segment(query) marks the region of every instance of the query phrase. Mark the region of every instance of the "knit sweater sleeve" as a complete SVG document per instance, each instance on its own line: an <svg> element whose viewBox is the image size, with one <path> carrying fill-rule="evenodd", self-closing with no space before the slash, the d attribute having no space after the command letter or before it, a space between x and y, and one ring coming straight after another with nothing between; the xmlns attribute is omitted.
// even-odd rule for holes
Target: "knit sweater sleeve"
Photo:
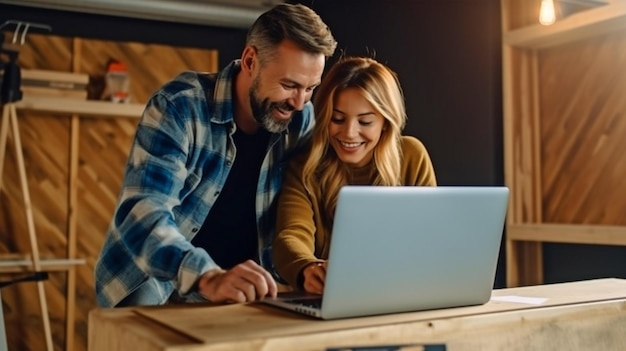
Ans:
<svg viewBox="0 0 626 351"><path fill-rule="evenodd" d="M291 162L286 174L281 190L278 203L276 236L273 242L272 252L274 263L279 274L292 287L299 288L298 277L302 269L310 263L320 261L315 256L315 237L316 227L314 217L314 200L307 192L302 181L302 170L303 158L297 158Z"/></svg>
<svg viewBox="0 0 626 351"><path fill-rule="evenodd" d="M402 169L405 185L428 186L436 186L437 184L434 168L429 155L423 143L414 137L410 136L403 136L402 141L403 156Z"/></svg>

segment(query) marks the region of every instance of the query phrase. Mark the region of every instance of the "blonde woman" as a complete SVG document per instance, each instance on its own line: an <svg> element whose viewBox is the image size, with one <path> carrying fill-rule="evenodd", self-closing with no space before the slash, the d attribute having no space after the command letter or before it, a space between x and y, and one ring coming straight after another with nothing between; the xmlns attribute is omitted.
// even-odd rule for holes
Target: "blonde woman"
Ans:
<svg viewBox="0 0 626 351"><path fill-rule="evenodd" d="M310 151L293 160L286 173L278 204L277 230L272 249L274 263L279 274L293 288L319 294L323 291L333 217L339 190L344 185L410 186L436 186L436 178L430 158L423 144L414 137L401 135L406 122L404 97L396 75L391 69L371 58L357 57L348 57L342 59L331 68L324 78L314 97L316 124Z"/></svg>

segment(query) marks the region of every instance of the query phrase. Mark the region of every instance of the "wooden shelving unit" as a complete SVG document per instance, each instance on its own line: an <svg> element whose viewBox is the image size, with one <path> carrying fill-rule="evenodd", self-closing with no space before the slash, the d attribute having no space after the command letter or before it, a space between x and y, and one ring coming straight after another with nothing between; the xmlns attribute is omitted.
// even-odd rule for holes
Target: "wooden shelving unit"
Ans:
<svg viewBox="0 0 626 351"><path fill-rule="evenodd" d="M512 189L506 227L507 283L509 287L543 283L542 242L609 245L626 245L626 226L547 223L544 218L540 125L541 116L539 54L546 49L554 49L564 45L626 30L626 0L614 0L608 4L573 14L549 26L537 24L511 29L511 19L520 13L520 6L533 6L532 2L522 4L516 0L502 0L503 76L504 151L505 171L505 183Z"/></svg>
<svg viewBox="0 0 626 351"><path fill-rule="evenodd" d="M19 111L33 111L68 115L71 119L70 144L70 149L68 209L68 239L67 258L39 258L38 244L33 221L32 207L25 174L22 174L23 197L31 242L32 255L28 256L16 254L8 254L0 255L0 273L6 274L59 271L68 273L67 290L66 337L67 341L66 350L72 350L74 337L75 267L85 264L85 260L76 257L76 242L77 198L78 140L79 121L81 117L128 117L139 118L144 110L145 104L127 103L114 103L103 101L78 100L69 98L36 97L24 96L22 100L14 103L10 106L6 106L6 111L11 111L3 117L2 133L5 137L8 133L6 129L11 125L16 148L21 149L18 126L18 118L9 118L9 114L15 114ZM42 316L48 349L52 350L52 342L45 294L42 282L38 282L39 294L42 310ZM26 172L23 162L22 157L18 157L22 173ZM21 155L22 150L15 150ZM2 138L5 143L7 138ZM4 154L1 158L4 162Z"/></svg>
<svg viewBox="0 0 626 351"><path fill-rule="evenodd" d="M92 266L98 255L113 213L135 129L147 101L158 88L183 71L217 72L218 68L218 51L213 49L62 36L47 34L30 33L20 51L19 63L22 68L86 74L90 75L89 96L97 96L108 61L113 58L124 62L128 67L131 101L136 103L120 104L89 100L85 101L29 96L27 90L22 100L16 103L34 210L34 220L42 250L40 263L44 271L50 271L49 280L45 283L55 350L87 351L87 313L97 306ZM38 306L24 301L37 301L39 292L28 284L3 290L2 295L7 322L9 349L45 350L40 324ZM2 254L26 253L28 247L20 188L21 180L15 169L16 159L10 156L7 160L2 190L0 232L6 240ZM75 260L84 259L85 264L73 264ZM145 68L160 65L158 70ZM6 156L13 155L13 146ZM59 274L50 270L59 268Z"/></svg>

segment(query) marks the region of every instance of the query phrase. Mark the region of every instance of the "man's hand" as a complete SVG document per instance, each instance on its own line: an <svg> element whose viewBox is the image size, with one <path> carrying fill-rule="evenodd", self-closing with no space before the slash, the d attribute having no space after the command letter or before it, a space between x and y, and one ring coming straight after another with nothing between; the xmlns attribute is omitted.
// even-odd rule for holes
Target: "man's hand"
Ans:
<svg viewBox="0 0 626 351"><path fill-rule="evenodd" d="M308 265L304 268L302 272L304 280L303 284L303 288L308 292L318 294L322 294L326 275L326 271L327 261L317 262Z"/></svg>
<svg viewBox="0 0 626 351"><path fill-rule="evenodd" d="M277 286L270 273L255 262L250 259L228 270L214 270L207 272L201 276L198 282L198 292L210 301L219 303L228 302L240 303L253 301L267 296L276 297L277 293Z"/></svg>

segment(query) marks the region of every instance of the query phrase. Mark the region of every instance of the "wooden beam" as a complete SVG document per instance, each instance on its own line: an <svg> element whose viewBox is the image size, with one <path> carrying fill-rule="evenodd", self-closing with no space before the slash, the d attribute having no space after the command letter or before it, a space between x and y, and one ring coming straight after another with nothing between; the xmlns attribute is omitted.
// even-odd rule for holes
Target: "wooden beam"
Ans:
<svg viewBox="0 0 626 351"><path fill-rule="evenodd" d="M25 273L32 272L32 259L23 257L21 258L15 258L5 259L0 256L0 273L18 273L22 272ZM85 260L76 258L72 259L48 259L42 258L40 261L40 266L43 271L66 271L71 268L76 266L85 264Z"/></svg>
<svg viewBox="0 0 626 351"><path fill-rule="evenodd" d="M67 199L68 209L66 223L67 221L67 249L66 256L69 261L76 257L77 245L77 222L78 202L77 198L78 184L79 148L80 117L77 113L71 114L69 135L70 134L68 171L68 190ZM75 267L70 267L67 273L67 280L66 285L67 289L66 308L66 315L65 320L66 324L65 349L68 351L74 350L76 287L76 274ZM79 72L82 59L81 48L81 40L78 38L72 38L72 45L73 52L72 59L72 72Z"/></svg>
<svg viewBox="0 0 626 351"><path fill-rule="evenodd" d="M610 4L587 10L576 13L558 21L552 25L546 26L538 24L521 28L503 33L503 42L507 45L523 48L532 49L543 49L565 44L571 42L617 31L626 29L626 1L622 0L618 0Z"/></svg>
<svg viewBox="0 0 626 351"><path fill-rule="evenodd" d="M14 141L16 159L18 172L20 180L20 185L22 192L22 197L25 214L31 253L31 260L30 262L32 270L38 272L42 271L41 266L38 244L33 211L31 199L27 181L26 170L20 133L18 123L16 107L14 103L6 103L3 108L3 120L8 118ZM46 344L47 351L53 351L53 345L50 321L44 283L43 281L36 281ZM3 121L3 127L6 122Z"/></svg>
<svg viewBox="0 0 626 351"><path fill-rule="evenodd" d="M506 231L507 239L515 241L550 242L581 244L606 245L626 245L626 226L592 225L560 224L547 224L513 224L507 225Z"/></svg>

